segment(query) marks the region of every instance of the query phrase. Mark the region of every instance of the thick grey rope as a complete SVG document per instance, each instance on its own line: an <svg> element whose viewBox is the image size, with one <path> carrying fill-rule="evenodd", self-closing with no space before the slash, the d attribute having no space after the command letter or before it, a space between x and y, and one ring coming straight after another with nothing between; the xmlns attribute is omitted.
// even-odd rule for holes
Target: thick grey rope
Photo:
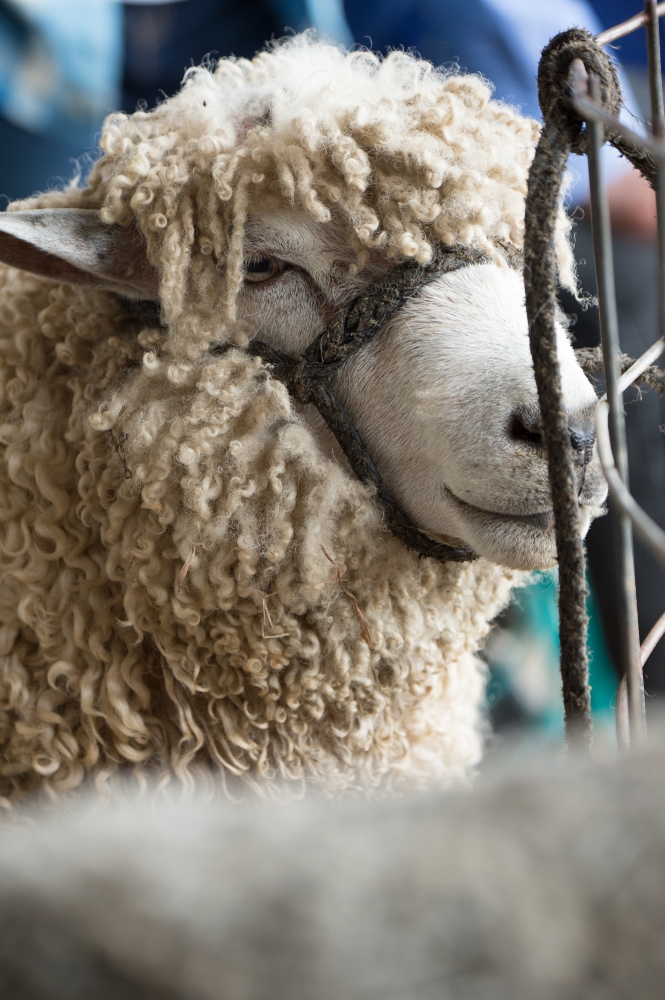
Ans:
<svg viewBox="0 0 665 1000"><path fill-rule="evenodd" d="M567 736L591 738L591 723L586 636L587 631L585 555L578 522L577 487L558 364L555 327L557 268L554 245L555 227L567 157L570 152L585 152L586 138L584 123L570 103L569 73L572 60L579 57L600 80L602 100L610 112L617 114L622 100L615 67L588 32L574 28L555 37L542 52L538 77L539 100L545 123L529 175L525 222L525 288L531 350L542 415L543 432L548 455L559 568L559 605L562 685Z"/></svg>
<svg viewBox="0 0 665 1000"><path fill-rule="evenodd" d="M556 133L546 127L543 131L530 173L526 209L525 248L525 284L530 343L542 417L543 431L548 457L559 568L559 606L562 686L567 734L589 738L591 729L586 632L587 628L585 562L583 543L580 536L576 481L557 356L555 281L554 227L559 201L560 188L568 152Z"/></svg>

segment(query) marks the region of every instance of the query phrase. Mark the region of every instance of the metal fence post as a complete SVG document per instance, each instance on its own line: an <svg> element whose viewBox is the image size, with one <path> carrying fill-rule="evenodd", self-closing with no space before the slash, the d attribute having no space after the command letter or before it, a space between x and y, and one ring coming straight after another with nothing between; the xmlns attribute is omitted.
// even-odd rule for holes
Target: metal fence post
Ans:
<svg viewBox="0 0 665 1000"><path fill-rule="evenodd" d="M618 387L620 373L618 358L620 350L615 288L612 243L608 196L602 173L601 150L604 143L604 132L602 124L591 120L588 124L589 133L588 156L590 184L591 217L600 317L601 338L608 400L610 408L610 436L616 464L624 484L628 487L628 466L623 399ZM617 527L617 546L619 561L621 646L619 653L621 672L626 677L631 738L640 741L645 735L644 693L639 650L639 636L634 565L632 525L628 516L617 507L612 505ZM590 97L599 100L598 79L590 74L589 81Z"/></svg>

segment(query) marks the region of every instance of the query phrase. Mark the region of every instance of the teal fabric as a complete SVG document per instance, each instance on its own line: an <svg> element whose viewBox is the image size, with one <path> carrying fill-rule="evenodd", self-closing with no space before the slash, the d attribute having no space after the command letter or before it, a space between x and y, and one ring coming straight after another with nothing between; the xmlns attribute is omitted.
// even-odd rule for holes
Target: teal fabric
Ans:
<svg viewBox="0 0 665 1000"><path fill-rule="evenodd" d="M490 709L501 719L501 706L512 705L512 712L506 719L553 737L562 736L564 725L559 668L558 603L558 580L556 570L536 574L529 585L517 591L511 606L487 644L487 658L491 670L487 694ZM593 593L590 589L587 605L590 621L588 637L589 667L592 713L599 726L612 728L618 678L606 646Z"/></svg>

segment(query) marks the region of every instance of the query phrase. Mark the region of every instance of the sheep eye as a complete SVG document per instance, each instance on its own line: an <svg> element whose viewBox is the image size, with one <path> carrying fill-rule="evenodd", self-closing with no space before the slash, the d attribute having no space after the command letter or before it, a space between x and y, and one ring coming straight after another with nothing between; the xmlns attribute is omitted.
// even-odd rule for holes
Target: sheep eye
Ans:
<svg viewBox="0 0 665 1000"><path fill-rule="evenodd" d="M287 263L274 257L261 255L250 255L244 259L243 266L245 281L253 283L262 283L280 275L287 269Z"/></svg>

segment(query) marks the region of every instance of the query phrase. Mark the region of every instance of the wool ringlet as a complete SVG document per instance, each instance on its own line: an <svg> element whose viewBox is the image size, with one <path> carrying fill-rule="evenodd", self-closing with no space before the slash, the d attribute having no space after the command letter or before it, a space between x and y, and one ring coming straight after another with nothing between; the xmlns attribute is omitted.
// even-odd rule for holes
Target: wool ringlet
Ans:
<svg viewBox="0 0 665 1000"><path fill-rule="evenodd" d="M150 112L109 116L88 183L13 204L10 208L99 207L106 222L140 226L159 277L165 330L143 328L118 297L91 288L57 285L12 269L0 267L0 396L4 455L0 469L0 787L5 798L35 789L62 795L93 775L99 785L130 769L140 781L151 770L190 784L221 775L232 792L248 784L267 792L280 781L321 783L331 790L366 787L394 788L461 779L481 755L484 669L474 654L520 575L485 562L442 565L411 554L384 529L369 491L323 454L278 381L240 349L210 354L210 342L244 343L233 305L242 279L242 236L247 215L296 203L324 223L332 214L347 221L360 266L373 248L397 259L428 260L436 241L465 243L495 254L495 240L522 245L524 196L538 126L492 97L481 78L440 72L409 54L346 53L302 35L256 56L189 71L181 92ZM563 220L559 228L563 279L573 280Z"/></svg>

